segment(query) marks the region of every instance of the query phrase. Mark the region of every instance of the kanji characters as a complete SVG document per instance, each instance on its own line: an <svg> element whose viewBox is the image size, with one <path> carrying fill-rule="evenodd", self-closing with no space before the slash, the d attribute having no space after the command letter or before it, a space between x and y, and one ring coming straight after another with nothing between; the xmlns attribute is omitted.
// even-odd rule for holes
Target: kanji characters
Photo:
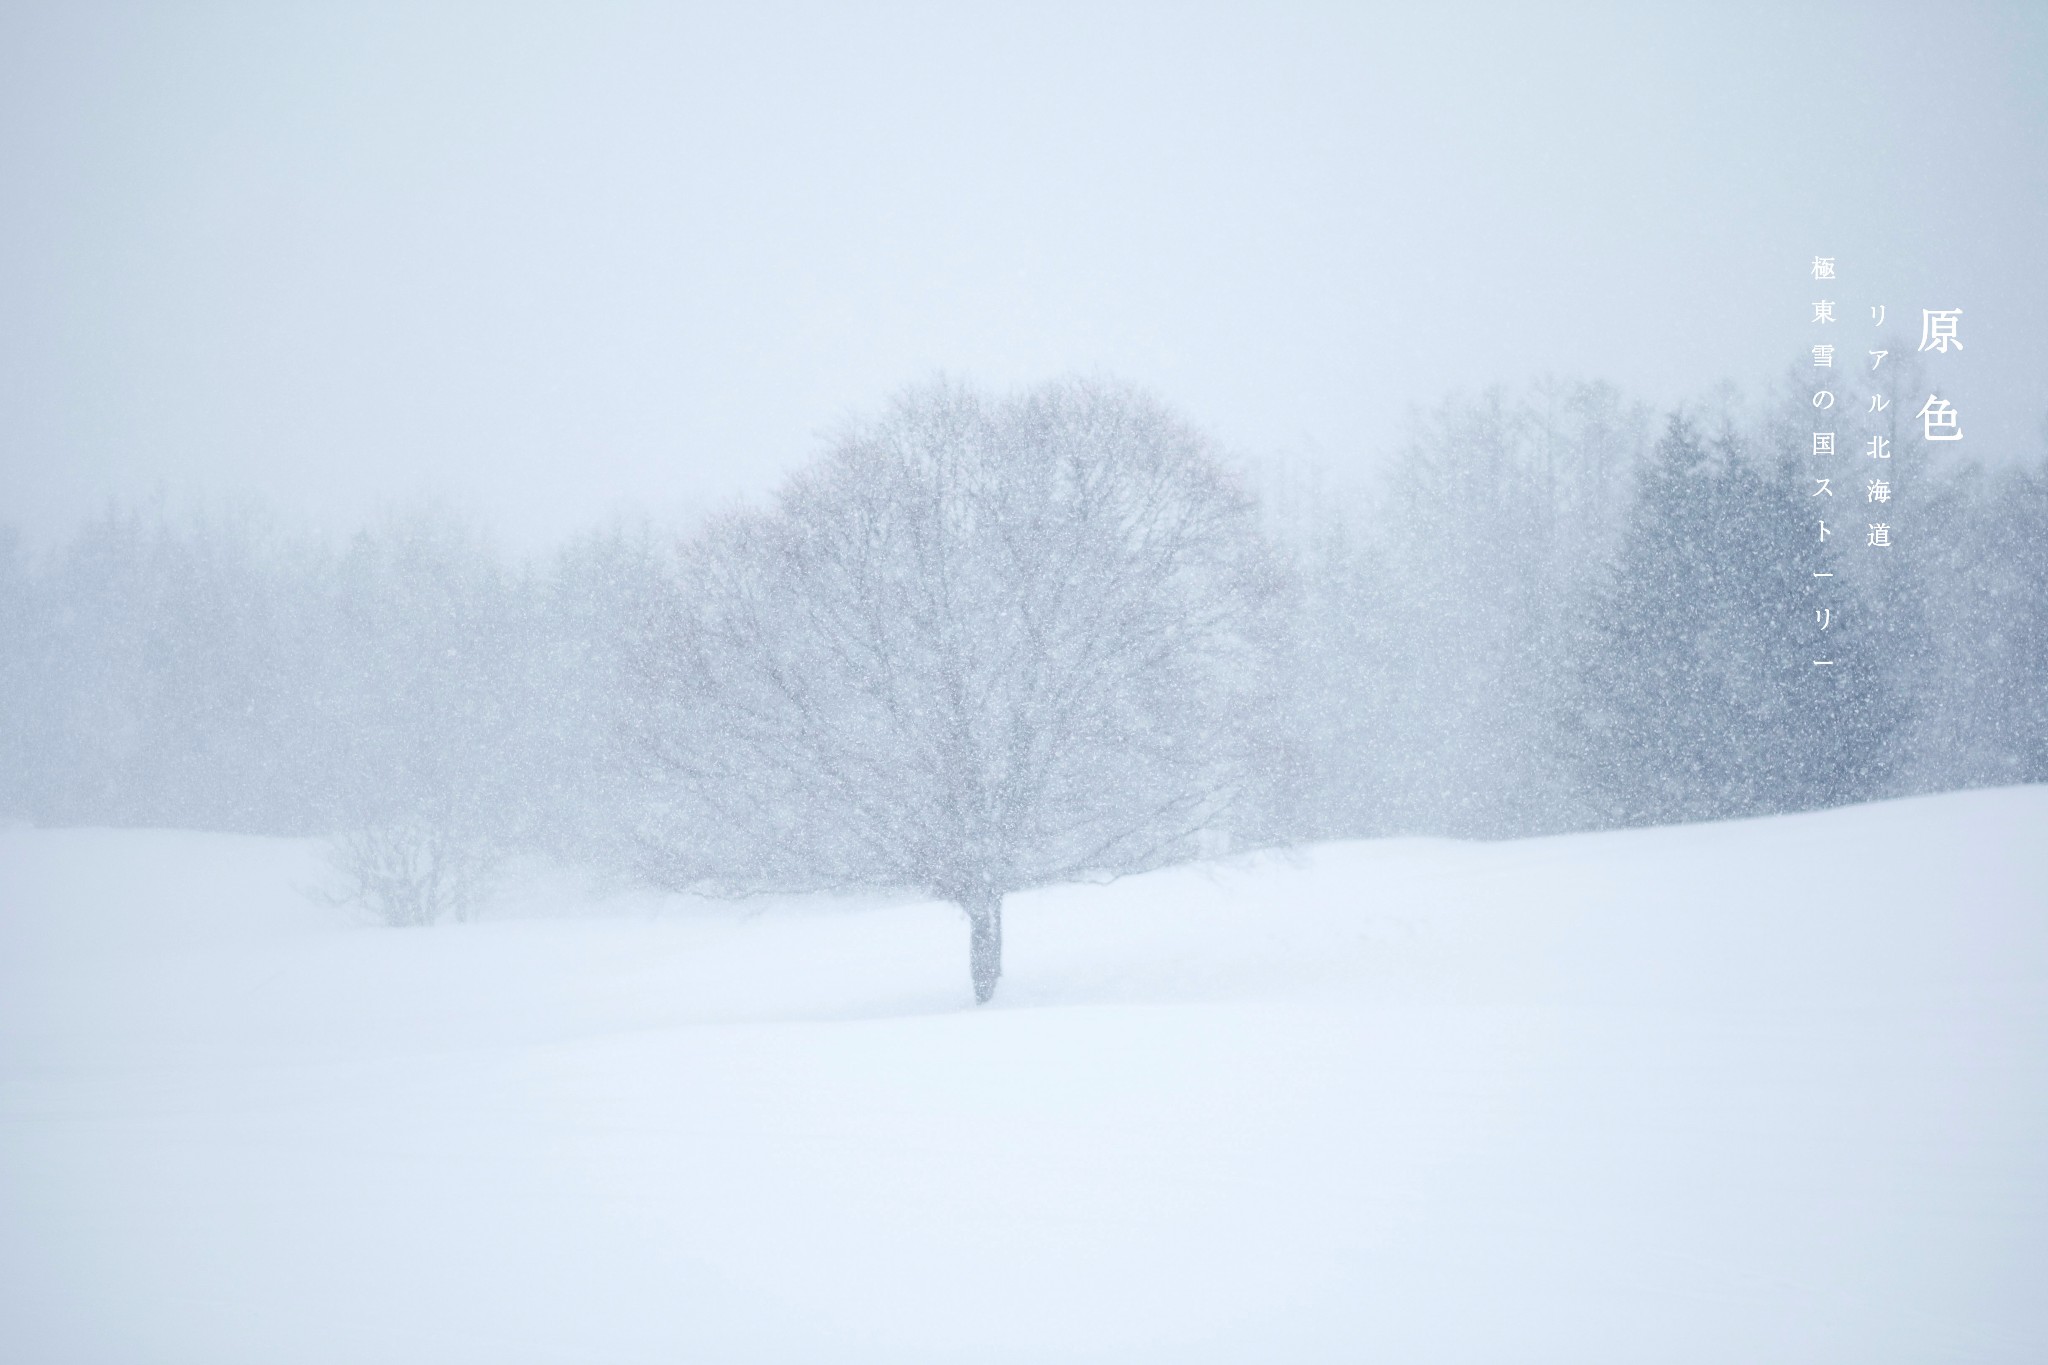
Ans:
<svg viewBox="0 0 2048 1365"><path fill-rule="evenodd" d="M1924 439L1931 441L1943 441L1960 440L1962 436L1959 425L1959 415L1953 405L1931 393L1929 398L1917 416L1923 419Z"/></svg>
<svg viewBox="0 0 2048 1365"><path fill-rule="evenodd" d="M1964 347L1957 334L1957 323L1962 309L1946 310L1923 310L1923 330L1919 351L1933 350L1945 353L1952 347L1959 351Z"/></svg>

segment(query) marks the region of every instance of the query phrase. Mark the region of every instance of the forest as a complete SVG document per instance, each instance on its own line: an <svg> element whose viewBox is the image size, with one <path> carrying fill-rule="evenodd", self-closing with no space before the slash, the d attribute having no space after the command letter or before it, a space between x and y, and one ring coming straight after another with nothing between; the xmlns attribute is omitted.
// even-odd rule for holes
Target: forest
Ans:
<svg viewBox="0 0 2048 1365"><path fill-rule="evenodd" d="M0 542L0 817L48 825L160 826L331 839L351 897L392 925L465 917L509 858L541 856L658 886L727 895L814 889L911 889L960 904L973 924L975 986L986 1000L1000 970L1002 896L1051 881L1100 879L1236 849L1402 833L1488 839L1798 811L1916 793L2048 780L2048 463L2041 454L1985 466L1897 433L1895 454L1815 460L1799 398L1721 394L1664 414L1599 383L1553 381L1457 396L1417 413L1375 487L1340 487L1310 465L1249 465L1142 392L1105 379L1065 379L1006 395L943 378L910 388L836 437L770 501L678 526L612 523L544 555L508 556L473 522L442 508L400 509L344 538L301 532L260 512L116 504L54 545Z"/></svg>

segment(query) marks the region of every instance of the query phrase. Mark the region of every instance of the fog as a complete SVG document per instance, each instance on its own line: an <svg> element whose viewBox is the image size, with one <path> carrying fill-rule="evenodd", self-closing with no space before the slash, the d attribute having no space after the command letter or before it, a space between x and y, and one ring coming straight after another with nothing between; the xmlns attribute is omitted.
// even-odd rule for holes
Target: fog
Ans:
<svg viewBox="0 0 2048 1365"><path fill-rule="evenodd" d="M430 1365L1482 1361L2037 1365L2048 1336L2048 412L2048 6L828 6L7 3L0 11L0 1356L8 1360Z"/></svg>
<svg viewBox="0 0 2048 1365"><path fill-rule="evenodd" d="M269 503L294 521L348 527L384 505L440 496L519 544L541 547L618 510L688 513L761 493L898 387L944 370L1002 388L1068 373L1109 374L1149 389L1250 462L1308 456L1348 476L1376 472L1404 436L1407 411L1454 390L1554 373L1603 379L1656 405L1772 378L1809 342L1810 257L1836 256L1845 313L1964 307L1969 351L1953 372L1970 454L1993 463L2035 449L2047 401L2048 15L2027 4L1946 9L1894 5L1583 8L1540 21L1507 8L1032 6L1004 14L955 7L9 6L0 22L0 512L36 540L59 539L110 496Z"/></svg>

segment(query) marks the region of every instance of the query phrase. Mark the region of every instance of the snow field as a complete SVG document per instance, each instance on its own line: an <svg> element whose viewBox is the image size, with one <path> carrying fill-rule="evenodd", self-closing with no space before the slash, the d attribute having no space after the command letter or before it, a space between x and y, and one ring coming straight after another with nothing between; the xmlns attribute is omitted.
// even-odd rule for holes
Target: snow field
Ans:
<svg viewBox="0 0 2048 1365"><path fill-rule="evenodd" d="M30 1362L368 1362L2041 1361L2048 1348L2048 789L2017 787L1756 821L1478 845L1399 839L1253 857L1011 898L1004 983L991 1007L968 1005L964 922L951 907L889 898L728 903L592 892L541 868L515 882L484 923L400 931L371 928L302 894L324 875L315 845L163 831L0 831L0 1358Z"/></svg>

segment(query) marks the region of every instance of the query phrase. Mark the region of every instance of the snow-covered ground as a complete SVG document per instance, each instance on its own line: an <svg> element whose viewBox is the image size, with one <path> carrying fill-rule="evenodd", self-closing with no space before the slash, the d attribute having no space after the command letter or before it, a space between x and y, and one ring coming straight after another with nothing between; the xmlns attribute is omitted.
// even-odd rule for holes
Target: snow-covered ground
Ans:
<svg viewBox="0 0 2048 1365"><path fill-rule="evenodd" d="M531 881L484 923L400 932L367 927L301 893L323 875L314 845L169 832L0 832L0 1359L34 1365L724 1362L1948 1362L2048 1360L2048 787L1968 793L1753 822L1480 845L1414 840L1339 845L1012 898L1006 978L992 1007L968 1005L964 922L944 905L880 901L729 904L592 895Z"/></svg>

